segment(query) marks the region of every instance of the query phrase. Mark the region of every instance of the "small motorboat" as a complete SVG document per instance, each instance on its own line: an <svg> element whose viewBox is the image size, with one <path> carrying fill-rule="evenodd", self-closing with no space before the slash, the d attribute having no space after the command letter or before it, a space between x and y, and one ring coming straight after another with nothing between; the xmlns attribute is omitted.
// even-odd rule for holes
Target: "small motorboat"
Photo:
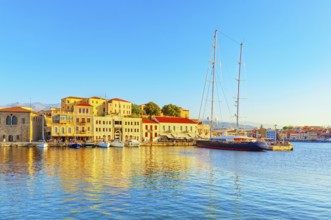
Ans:
<svg viewBox="0 0 331 220"><path fill-rule="evenodd" d="M101 148L106 148L110 147L110 143L108 142L99 142L101 143L97 143L97 146Z"/></svg>
<svg viewBox="0 0 331 220"><path fill-rule="evenodd" d="M81 148L82 145L77 143L71 143L67 146L70 148L78 149Z"/></svg>
<svg viewBox="0 0 331 220"><path fill-rule="evenodd" d="M134 139L130 139L130 140L125 141L125 146L130 147L139 147L140 146L140 142L139 141Z"/></svg>
<svg viewBox="0 0 331 220"><path fill-rule="evenodd" d="M123 147L124 146L123 142L122 142L118 139L113 140L111 143L110 141L110 146L113 147Z"/></svg>

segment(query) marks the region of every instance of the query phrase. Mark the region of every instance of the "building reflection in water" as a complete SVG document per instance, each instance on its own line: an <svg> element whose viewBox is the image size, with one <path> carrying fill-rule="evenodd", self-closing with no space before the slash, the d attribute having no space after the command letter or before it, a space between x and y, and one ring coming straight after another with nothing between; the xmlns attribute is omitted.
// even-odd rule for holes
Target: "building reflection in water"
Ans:
<svg viewBox="0 0 331 220"><path fill-rule="evenodd" d="M2 147L0 150L0 163L5 165L0 167L0 173L7 175L26 175L30 176L30 181L34 181L33 176L40 175L44 175L54 177L52 181L56 180L58 185L64 192L69 194L75 191L83 191L88 194L90 191L94 196L100 193L107 193L114 194L121 193L130 188L147 188L151 190L165 189L169 188L174 189L182 187L183 182L187 177L186 173L193 164L197 164L196 159L190 155L185 153L185 148L178 147L171 149L164 147L116 148L110 148L106 149L98 148L88 148L74 149L58 147L50 147L47 149L40 149L32 147ZM45 177L43 181L49 181Z"/></svg>

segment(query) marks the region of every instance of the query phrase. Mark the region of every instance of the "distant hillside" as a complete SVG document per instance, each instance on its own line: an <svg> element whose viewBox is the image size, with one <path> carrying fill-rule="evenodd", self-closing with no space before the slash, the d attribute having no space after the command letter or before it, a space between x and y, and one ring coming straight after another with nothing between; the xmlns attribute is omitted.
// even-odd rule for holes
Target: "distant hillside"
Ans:
<svg viewBox="0 0 331 220"><path fill-rule="evenodd" d="M236 127L236 123L232 122L224 122L218 123L214 122L213 125L214 128L234 128ZM260 128L261 124L252 122L243 122L239 124L241 126L239 126L240 128L247 129ZM273 126L271 125L266 124L262 124L264 128L273 128ZM205 124L209 124L209 121L205 120L203 120L201 121Z"/></svg>
<svg viewBox="0 0 331 220"><path fill-rule="evenodd" d="M43 110L47 110L51 108L49 107L60 107L60 103L54 104L47 104L38 102L30 103L24 103L17 102L8 104L7 105L3 107L21 106L30 107L34 110L38 112L39 111Z"/></svg>

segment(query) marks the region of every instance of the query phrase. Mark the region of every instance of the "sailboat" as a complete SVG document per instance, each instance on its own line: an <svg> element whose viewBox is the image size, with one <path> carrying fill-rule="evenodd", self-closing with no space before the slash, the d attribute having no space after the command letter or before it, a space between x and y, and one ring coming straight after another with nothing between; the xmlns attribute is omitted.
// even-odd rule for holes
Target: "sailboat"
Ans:
<svg viewBox="0 0 331 220"><path fill-rule="evenodd" d="M248 151L263 151L267 149L268 145L264 142L257 141L256 139L248 137L235 135L233 136L222 136L212 137L213 126L214 96L215 71L216 55L217 29L214 34L213 50L214 48L212 67L212 95L211 106L210 129L210 139L198 140L196 142L196 146L202 148L207 148L223 150ZM240 74L241 66L242 48L242 44L240 44L240 53L239 70L238 87L237 106L237 115L236 113L237 121L237 128L238 126L238 122L239 100L239 96Z"/></svg>
<svg viewBox="0 0 331 220"><path fill-rule="evenodd" d="M42 116L42 142L37 145L39 149L40 148L46 148L48 147L48 143L46 142L45 142L44 127L44 113Z"/></svg>

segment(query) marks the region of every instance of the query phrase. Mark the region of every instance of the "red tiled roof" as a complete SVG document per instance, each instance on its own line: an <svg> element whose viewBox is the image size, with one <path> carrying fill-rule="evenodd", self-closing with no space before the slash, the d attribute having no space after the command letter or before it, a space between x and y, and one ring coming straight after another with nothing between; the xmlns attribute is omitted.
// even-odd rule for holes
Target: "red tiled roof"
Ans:
<svg viewBox="0 0 331 220"><path fill-rule="evenodd" d="M12 107L0 109L0 112L22 112L29 113L33 111L31 111L26 109L18 106L14 106Z"/></svg>
<svg viewBox="0 0 331 220"><path fill-rule="evenodd" d="M126 102L130 102L128 101L117 98L112 98L114 99L110 99L108 102L117 101Z"/></svg>
<svg viewBox="0 0 331 220"><path fill-rule="evenodd" d="M75 106L83 106L92 107L92 105L85 103L77 103L79 104L75 104Z"/></svg>
<svg viewBox="0 0 331 220"><path fill-rule="evenodd" d="M171 117L155 117L156 121L160 123L180 123L193 124L197 124L197 123L187 118Z"/></svg>
<svg viewBox="0 0 331 220"><path fill-rule="evenodd" d="M149 119L142 118L142 123L154 123L152 124L156 123L154 124L158 123L154 121Z"/></svg>
<svg viewBox="0 0 331 220"><path fill-rule="evenodd" d="M79 99L85 99L81 97L71 96L69 96L62 99L70 98Z"/></svg>
<svg viewBox="0 0 331 220"><path fill-rule="evenodd" d="M100 97L94 96L93 97L89 97L93 99L98 99L105 100L105 99Z"/></svg>

